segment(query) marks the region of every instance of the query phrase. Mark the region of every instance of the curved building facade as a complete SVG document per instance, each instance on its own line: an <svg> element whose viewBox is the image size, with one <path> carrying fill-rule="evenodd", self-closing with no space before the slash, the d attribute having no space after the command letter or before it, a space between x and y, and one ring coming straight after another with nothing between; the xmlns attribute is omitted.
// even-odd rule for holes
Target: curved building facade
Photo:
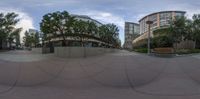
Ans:
<svg viewBox="0 0 200 99"><path fill-rule="evenodd" d="M75 17L76 20L81 20L87 22L87 21L92 22L94 22L98 27L99 25L99 27L103 25L102 23L98 21L93 19L86 15L78 15L72 14L71 16Z"/></svg>
<svg viewBox="0 0 200 99"><path fill-rule="evenodd" d="M174 19L179 16L184 16L186 12L184 11L161 11L163 12L158 12L150 14L146 16L139 20L140 28L140 34L141 36L137 38L134 41L133 39L133 44L136 43L141 40L146 39L148 35L147 36L148 32L148 24L147 26L146 21L151 20L149 21L153 21L153 25L152 23L150 27L151 33L151 37L153 37L152 31L156 29L164 27L168 27L170 25L170 21Z"/></svg>
<svg viewBox="0 0 200 99"><path fill-rule="evenodd" d="M84 46L90 47L95 46L93 47L100 46L114 46L111 44L109 44L98 39L99 37L98 33L96 34L94 34L94 38L90 38L86 37L82 38L82 40L88 43L85 45ZM90 21L88 22L93 22L99 27L103 25L103 24L96 20L89 17L90 16L82 15L76 15L72 14L71 16L72 16L76 19L74 20L79 20L77 21L81 20L86 22ZM81 38L72 36L68 36L64 39L66 39L65 43L68 44L72 44L68 46L81 46L80 44ZM59 36L51 38L51 40L49 41L44 41L45 44L48 44L50 41L53 45L54 46L62 46L63 41L63 37L62 36ZM53 36L53 34L49 34L46 36L51 37ZM60 35L59 31L58 33L55 34Z"/></svg>

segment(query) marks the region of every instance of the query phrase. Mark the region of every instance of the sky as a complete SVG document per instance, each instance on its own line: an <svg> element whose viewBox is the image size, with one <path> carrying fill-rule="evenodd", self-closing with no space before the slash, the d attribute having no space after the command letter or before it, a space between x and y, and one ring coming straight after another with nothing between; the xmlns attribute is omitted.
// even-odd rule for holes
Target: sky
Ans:
<svg viewBox="0 0 200 99"><path fill-rule="evenodd" d="M17 25L17 27L23 27L23 30L21 34L22 36L24 35L24 31L30 28L40 30L39 22L40 23L42 19L43 14L44 15L55 11L67 11L71 14L74 14L87 15L92 18L97 20L105 24L109 23L113 23L117 25L119 28L120 38L122 42L123 45L124 41L124 25L125 21L138 23L138 19L139 20L143 17L154 12L162 11L175 10L187 11L186 17L191 18L193 14L197 14L200 13L200 4L199 0L0 0L0 12L6 13L9 12L14 12L18 14L21 20Z"/></svg>

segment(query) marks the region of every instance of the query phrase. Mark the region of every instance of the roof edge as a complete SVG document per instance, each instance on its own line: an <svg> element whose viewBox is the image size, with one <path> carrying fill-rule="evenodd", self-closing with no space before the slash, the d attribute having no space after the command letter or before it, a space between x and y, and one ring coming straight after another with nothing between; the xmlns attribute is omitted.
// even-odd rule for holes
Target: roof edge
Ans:
<svg viewBox="0 0 200 99"><path fill-rule="evenodd" d="M170 10L172 11L161 11L152 13L145 16L141 18L138 22L139 22L145 18L152 15L159 13L174 12L180 12L185 14L187 12L185 11L180 11L176 10L178 11L174 10Z"/></svg>

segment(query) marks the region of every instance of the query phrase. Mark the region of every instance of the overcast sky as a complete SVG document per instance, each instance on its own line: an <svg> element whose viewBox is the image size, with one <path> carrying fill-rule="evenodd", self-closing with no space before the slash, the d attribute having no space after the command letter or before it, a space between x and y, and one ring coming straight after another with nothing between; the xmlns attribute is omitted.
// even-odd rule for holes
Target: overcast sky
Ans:
<svg viewBox="0 0 200 99"><path fill-rule="evenodd" d="M200 1L198 0L1 0L0 3L0 12L15 12L19 14L19 18L21 18L21 20L19 24L18 23L18 27L23 27L24 29L25 30L29 28L34 28L39 30L39 24L41 21L43 15L50 12L57 11L61 11L65 10L71 13L72 14L76 14L87 15L94 19L95 19L103 23L113 23L117 25L120 29L120 38L124 43L124 22L127 21L134 22L138 23L138 20L144 16L151 13L159 11L174 10L180 10L187 11L187 16L190 17L195 13L200 13Z"/></svg>

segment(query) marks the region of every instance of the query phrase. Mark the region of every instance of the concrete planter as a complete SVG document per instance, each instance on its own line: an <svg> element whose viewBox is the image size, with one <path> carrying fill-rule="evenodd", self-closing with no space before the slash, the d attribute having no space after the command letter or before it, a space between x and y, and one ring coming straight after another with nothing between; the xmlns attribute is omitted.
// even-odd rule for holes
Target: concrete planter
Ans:
<svg viewBox="0 0 200 99"><path fill-rule="evenodd" d="M32 51L34 53L39 54L43 54L50 53L50 48L32 48L31 52Z"/></svg>
<svg viewBox="0 0 200 99"><path fill-rule="evenodd" d="M33 48L30 50L34 53L42 54L42 48Z"/></svg>
<svg viewBox="0 0 200 99"><path fill-rule="evenodd" d="M101 55L107 53L111 53L116 51L116 49L102 48L97 48L81 47L55 47L55 53L54 51L55 56L66 58L78 58L92 56Z"/></svg>

